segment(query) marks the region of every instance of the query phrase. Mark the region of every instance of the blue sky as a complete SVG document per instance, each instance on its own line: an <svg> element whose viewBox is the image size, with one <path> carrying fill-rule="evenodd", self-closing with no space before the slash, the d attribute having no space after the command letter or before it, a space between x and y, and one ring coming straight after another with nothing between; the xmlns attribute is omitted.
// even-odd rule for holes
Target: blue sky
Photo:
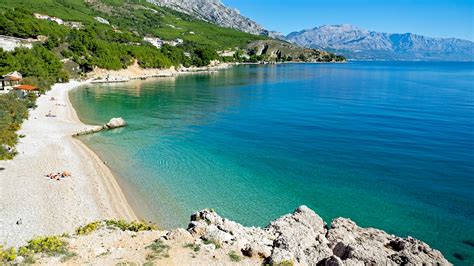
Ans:
<svg viewBox="0 0 474 266"><path fill-rule="evenodd" d="M279 31L285 34L326 24L352 24L370 30L395 33L404 33L409 32L434 37L455 37L474 41L474 19L473 0L392 0L388 1L360 0L238 0L222 0L225 5L239 9L242 14L251 18L256 21L267 29Z"/></svg>

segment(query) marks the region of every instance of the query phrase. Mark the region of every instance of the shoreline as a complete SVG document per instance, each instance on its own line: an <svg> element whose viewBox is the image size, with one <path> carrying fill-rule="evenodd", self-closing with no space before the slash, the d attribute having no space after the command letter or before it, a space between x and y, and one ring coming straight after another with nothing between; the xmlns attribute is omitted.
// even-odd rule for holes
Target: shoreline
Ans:
<svg viewBox="0 0 474 266"><path fill-rule="evenodd" d="M80 140L72 135L98 127L94 125L87 125L81 121L69 98L69 91L88 84L93 84L90 79L86 81L71 81L67 83L58 83L37 100L37 108L30 111L18 134L23 135L17 146L18 155L12 160L0 162L0 181L2 185L0 204L0 245L9 246L19 246L36 236L61 234L65 232L73 232L79 226L98 220L118 218L128 220L138 220L137 211L132 208L118 178L93 150ZM155 75L143 76L142 72L137 73L132 71L130 80L142 80L163 77L175 77L180 75L210 73L233 66L233 64L219 64L202 68L192 68L177 71L168 69L139 69L143 71L153 71ZM73 176L59 181L49 179L45 174L68 171ZM50 110L57 117L45 117ZM115 71L108 71L108 74L119 74ZM114 84L113 80L104 83ZM130 75L130 69L118 71L127 71Z"/></svg>
<svg viewBox="0 0 474 266"><path fill-rule="evenodd" d="M17 146L18 154L13 160L0 162L0 167L4 168L0 173L0 182L2 182L2 192L0 213L2 228L0 235L0 244L8 246L19 246L35 236L59 234L66 232L72 232L79 226L97 220L119 218L136 221L137 217L127 201L121 188L110 170L91 149L71 135L85 129L91 129L95 127L82 123L79 119L75 110L69 100L68 92L89 82L82 82L72 81L67 83L55 84L51 90L37 100L38 107L30 112L29 117L23 124L18 133L24 135L20 140ZM46 174L64 171L70 172L72 176L58 181L48 178ZM45 117L50 110L56 117Z"/></svg>

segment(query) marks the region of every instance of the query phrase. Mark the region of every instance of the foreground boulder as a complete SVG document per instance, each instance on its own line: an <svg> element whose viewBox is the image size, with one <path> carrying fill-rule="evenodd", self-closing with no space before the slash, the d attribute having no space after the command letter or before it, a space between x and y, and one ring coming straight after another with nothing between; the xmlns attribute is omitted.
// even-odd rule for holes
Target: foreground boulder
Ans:
<svg viewBox="0 0 474 266"><path fill-rule="evenodd" d="M331 223L331 227L328 231L327 237L334 254L339 257L348 264L357 264L361 262L365 264L403 264L420 265L424 263L433 264L437 263L448 264L440 252L431 248L425 243L410 237L406 238L402 238L390 235L381 230L370 228L364 228L358 227L351 219L338 218Z"/></svg>
<svg viewBox="0 0 474 266"><path fill-rule="evenodd" d="M246 227L224 218L209 210L203 210L192 215L188 230L193 236L220 244L239 251L245 256L263 258L265 263L278 264L325 265L394 265L405 264L412 265L431 264L451 265L440 252L431 248L425 243L410 237L406 238L395 237L379 229L358 227L354 222L348 219L340 218L334 220L329 228L317 214L306 206L301 206L292 214L286 215L272 222L265 228Z"/></svg>
<svg viewBox="0 0 474 266"><path fill-rule="evenodd" d="M114 118L110 119L110 121L105 125L104 126L104 130L105 128L109 129L113 129L126 126L126 123L124 119L120 117L118 118Z"/></svg>

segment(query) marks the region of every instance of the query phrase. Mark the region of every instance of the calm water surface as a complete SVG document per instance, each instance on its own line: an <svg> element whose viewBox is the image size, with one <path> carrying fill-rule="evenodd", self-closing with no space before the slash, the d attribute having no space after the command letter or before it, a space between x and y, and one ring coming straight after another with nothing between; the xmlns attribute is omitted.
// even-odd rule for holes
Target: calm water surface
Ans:
<svg viewBox="0 0 474 266"><path fill-rule="evenodd" d="M474 248L463 241L474 240L474 65L470 63L400 63L354 62L346 64L294 64L271 66L241 66L213 74L193 75L114 85L89 86L71 92L71 99L84 123L103 124L112 117L122 116L129 123L129 127L85 137L84 141L103 158L118 176L133 206L140 211L140 215L167 227L186 226L191 212L204 208L214 208L221 214L244 224L264 226L271 220L291 211L303 203L317 211L327 222L338 216L349 217L362 226L379 227L391 233L420 238L441 251L455 264L474 264ZM464 261L457 259L455 253L463 257Z"/></svg>

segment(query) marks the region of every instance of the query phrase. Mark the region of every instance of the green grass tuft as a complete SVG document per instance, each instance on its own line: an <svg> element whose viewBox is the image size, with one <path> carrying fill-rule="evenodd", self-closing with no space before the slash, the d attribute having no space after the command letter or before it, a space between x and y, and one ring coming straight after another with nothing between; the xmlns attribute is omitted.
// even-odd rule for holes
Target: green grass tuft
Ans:
<svg viewBox="0 0 474 266"><path fill-rule="evenodd" d="M101 227L102 223L103 222L97 221L90 223L84 226L82 226L76 229L75 232L78 235L86 235L91 233Z"/></svg>
<svg viewBox="0 0 474 266"><path fill-rule="evenodd" d="M148 246L146 248L151 250L152 252L151 253L147 255L147 261L153 261L162 257L169 257L168 250L169 252L170 247L162 242L163 241L159 239L157 240Z"/></svg>
<svg viewBox="0 0 474 266"><path fill-rule="evenodd" d="M234 251L231 251L228 255L230 256L228 257L232 260L230 261L239 262L241 261L241 257Z"/></svg>
<svg viewBox="0 0 474 266"><path fill-rule="evenodd" d="M220 249L222 246L220 242L218 240L214 239L210 238L212 239L207 239L203 240L203 243L207 245L209 244L213 244L214 245L216 249Z"/></svg>
<svg viewBox="0 0 474 266"><path fill-rule="evenodd" d="M135 232L144 231L158 230L158 226L156 224L148 222L142 221L137 221L127 222L124 220L106 220L105 222L107 226L111 227L115 227L118 228L123 231L131 231Z"/></svg>

